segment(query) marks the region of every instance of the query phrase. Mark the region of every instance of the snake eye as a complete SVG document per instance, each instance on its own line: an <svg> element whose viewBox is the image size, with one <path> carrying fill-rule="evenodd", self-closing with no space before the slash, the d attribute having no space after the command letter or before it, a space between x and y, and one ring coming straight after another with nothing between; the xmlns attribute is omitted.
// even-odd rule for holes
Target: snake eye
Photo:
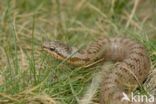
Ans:
<svg viewBox="0 0 156 104"><path fill-rule="evenodd" d="M53 47L48 48L52 51L55 51L55 48Z"/></svg>

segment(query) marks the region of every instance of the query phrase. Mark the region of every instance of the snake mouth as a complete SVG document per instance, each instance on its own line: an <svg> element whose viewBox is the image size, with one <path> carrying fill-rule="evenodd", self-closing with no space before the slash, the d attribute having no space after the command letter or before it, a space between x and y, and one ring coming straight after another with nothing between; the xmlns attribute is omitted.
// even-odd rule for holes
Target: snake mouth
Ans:
<svg viewBox="0 0 156 104"><path fill-rule="evenodd" d="M49 48L45 46L43 46L41 47L43 51L48 51L49 53Z"/></svg>

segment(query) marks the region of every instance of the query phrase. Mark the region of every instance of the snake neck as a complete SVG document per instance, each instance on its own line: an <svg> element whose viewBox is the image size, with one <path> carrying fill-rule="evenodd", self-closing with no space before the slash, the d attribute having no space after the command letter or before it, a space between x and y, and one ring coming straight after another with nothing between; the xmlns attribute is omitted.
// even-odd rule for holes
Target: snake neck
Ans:
<svg viewBox="0 0 156 104"><path fill-rule="evenodd" d="M90 53L89 55L86 51L85 53L84 50L78 50L77 48L73 47L71 47L72 52L65 56L64 55L64 59L67 59L67 62L70 64L77 66L82 66L90 62L91 58Z"/></svg>

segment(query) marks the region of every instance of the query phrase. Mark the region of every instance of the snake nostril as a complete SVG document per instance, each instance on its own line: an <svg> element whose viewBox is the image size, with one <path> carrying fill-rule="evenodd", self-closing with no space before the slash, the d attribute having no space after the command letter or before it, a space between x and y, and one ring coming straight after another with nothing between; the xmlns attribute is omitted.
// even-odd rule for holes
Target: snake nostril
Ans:
<svg viewBox="0 0 156 104"><path fill-rule="evenodd" d="M44 45L40 46L43 48L48 48Z"/></svg>

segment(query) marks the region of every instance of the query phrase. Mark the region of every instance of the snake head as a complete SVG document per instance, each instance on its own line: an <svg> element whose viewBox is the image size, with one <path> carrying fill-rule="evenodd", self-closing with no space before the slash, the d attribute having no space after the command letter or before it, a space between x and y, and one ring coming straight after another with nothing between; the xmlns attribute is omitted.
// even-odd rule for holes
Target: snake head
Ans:
<svg viewBox="0 0 156 104"><path fill-rule="evenodd" d="M42 47L44 48L42 49L49 53L56 58L62 60L66 58L71 55L72 51L72 48L66 44L59 41L55 41L57 40L53 41L48 42L50 41L48 41L43 43Z"/></svg>
<svg viewBox="0 0 156 104"><path fill-rule="evenodd" d="M68 59L67 62L73 65L77 65L76 66L87 64L85 63L89 60L87 55L77 51L79 50L74 47L71 47L68 45L59 41L52 41L50 42L44 42L42 46L44 51L48 52L49 53L55 58L59 60L63 60Z"/></svg>

